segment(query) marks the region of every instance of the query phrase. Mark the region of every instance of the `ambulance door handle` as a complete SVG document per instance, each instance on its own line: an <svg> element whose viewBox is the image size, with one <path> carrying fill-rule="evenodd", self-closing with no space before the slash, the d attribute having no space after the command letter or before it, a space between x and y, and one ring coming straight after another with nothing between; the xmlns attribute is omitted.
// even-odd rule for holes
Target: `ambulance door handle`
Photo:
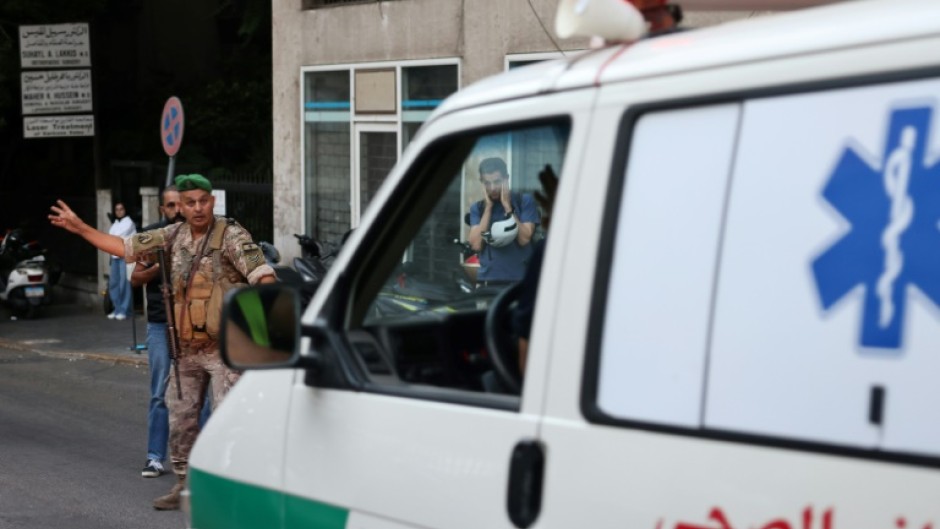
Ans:
<svg viewBox="0 0 940 529"><path fill-rule="evenodd" d="M507 507L509 518L516 527L523 529L534 523L540 513L543 483L545 456L543 446L536 440L523 440L516 445L511 456L507 500Z"/></svg>

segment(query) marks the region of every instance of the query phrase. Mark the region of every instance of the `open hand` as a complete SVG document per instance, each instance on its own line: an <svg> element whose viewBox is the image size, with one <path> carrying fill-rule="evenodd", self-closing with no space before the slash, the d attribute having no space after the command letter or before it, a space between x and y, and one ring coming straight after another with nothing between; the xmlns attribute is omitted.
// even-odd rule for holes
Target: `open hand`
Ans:
<svg viewBox="0 0 940 529"><path fill-rule="evenodd" d="M490 196L488 191L484 188L483 198L484 196L484 205L486 209L491 209L493 204L493 201Z"/></svg>
<svg viewBox="0 0 940 529"><path fill-rule="evenodd" d="M509 188L508 182L504 181L501 186L500 199L503 206L504 210L508 212L512 208L511 203L511 192Z"/></svg>
<svg viewBox="0 0 940 529"><path fill-rule="evenodd" d="M53 226L59 227L76 234L81 231L85 224L70 208L63 200L57 200L56 204L50 208L53 213L47 216Z"/></svg>

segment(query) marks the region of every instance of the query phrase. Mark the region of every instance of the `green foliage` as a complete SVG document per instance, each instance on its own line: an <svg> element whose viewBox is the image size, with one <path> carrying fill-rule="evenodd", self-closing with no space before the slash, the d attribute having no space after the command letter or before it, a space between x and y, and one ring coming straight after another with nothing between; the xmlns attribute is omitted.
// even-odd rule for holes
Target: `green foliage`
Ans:
<svg viewBox="0 0 940 529"><path fill-rule="evenodd" d="M118 34L128 38L139 38L136 30L113 31L136 23L144 5L141 0L0 0L0 142L10 146L19 136L19 88L18 25L86 21L92 22L92 37L103 32L98 42L109 41L106 49L96 49L94 72L96 97L95 110L104 165L110 160L135 160L164 161L158 135L158 119L167 96L178 95L183 102L186 114L186 130L180 160L187 167L208 173L222 169L240 172L270 172L272 154L271 95L271 0L220 0L214 15L222 58L219 64L206 65L206 79L184 79L147 62L149 56L129 54L112 55L107 52L115 47L150 49L146 43L116 41ZM143 63L116 63L114 56L128 57ZM156 82L139 82L135 72L145 72L148 79L155 78Z"/></svg>
<svg viewBox="0 0 940 529"><path fill-rule="evenodd" d="M222 5L217 15L220 29L232 44L225 56L219 76L191 92L184 102L187 116L187 130L194 133L185 140L195 143L196 155L204 157L212 162L206 171L217 179L226 172L270 172L273 151L271 111L272 107L271 54L271 8L268 0L229 0ZM187 149L193 148L193 144L187 144Z"/></svg>
<svg viewBox="0 0 940 529"><path fill-rule="evenodd" d="M222 78L211 82L193 96L186 104L188 129L193 131L193 135L185 140L199 144L207 156L223 166L234 169L261 170L270 163L271 114L270 80Z"/></svg>

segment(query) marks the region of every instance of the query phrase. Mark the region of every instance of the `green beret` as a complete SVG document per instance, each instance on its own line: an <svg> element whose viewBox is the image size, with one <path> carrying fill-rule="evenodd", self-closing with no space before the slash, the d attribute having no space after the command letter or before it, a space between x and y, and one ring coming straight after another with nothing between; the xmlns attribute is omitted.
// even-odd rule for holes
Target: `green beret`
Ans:
<svg viewBox="0 0 940 529"><path fill-rule="evenodd" d="M209 180L200 174L191 174L189 175L180 175L175 178L175 184L179 192L192 191L190 190L201 189L211 193L212 190L212 186Z"/></svg>

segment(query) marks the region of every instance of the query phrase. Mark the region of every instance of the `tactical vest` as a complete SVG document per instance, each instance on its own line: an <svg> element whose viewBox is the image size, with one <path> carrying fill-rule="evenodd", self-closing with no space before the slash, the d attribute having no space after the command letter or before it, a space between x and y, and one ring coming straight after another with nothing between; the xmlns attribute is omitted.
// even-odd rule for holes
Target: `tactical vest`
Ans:
<svg viewBox="0 0 940 529"><path fill-rule="evenodd" d="M183 269L181 274L174 274L174 312L176 324L181 342L197 342L214 341L218 339L223 302L227 291L247 285L232 264L231 270L225 270L222 252L225 230L232 220L217 216L205 249L201 255L195 255L192 259L201 261L190 279L192 263ZM211 270L206 271L201 262L208 257L212 260Z"/></svg>

